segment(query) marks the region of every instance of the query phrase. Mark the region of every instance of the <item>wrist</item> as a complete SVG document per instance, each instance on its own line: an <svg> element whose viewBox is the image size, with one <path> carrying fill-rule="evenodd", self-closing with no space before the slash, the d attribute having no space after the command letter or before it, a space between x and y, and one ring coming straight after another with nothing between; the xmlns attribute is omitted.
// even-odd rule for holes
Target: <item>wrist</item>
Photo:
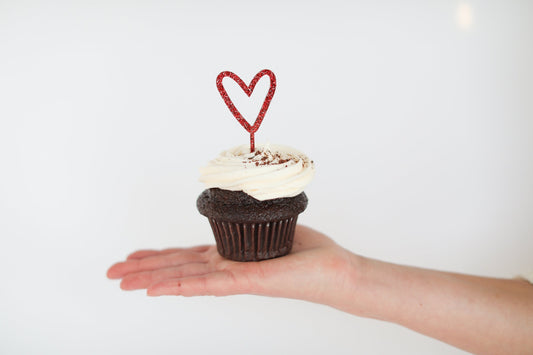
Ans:
<svg viewBox="0 0 533 355"><path fill-rule="evenodd" d="M340 252L337 259L338 263L335 273L336 284L334 285L336 292L327 293L332 297L326 303L331 306L340 310L346 312L359 316L368 316L365 304L362 297L368 287L367 270L371 267L370 262L371 260L341 248L342 252Z"/></svg>
<svg viewBox="0 0 533 355"><path fill-rule="evenodd" d="M391 264L365 257L346 251L349 255L349 261L346 272L347 277L347 281L342 293L343 297L336 308L343 310L357 316L382 320L391 321L392 316L387 308L396 301L390 297L390 287L396 282L394 266Z"/></svg>

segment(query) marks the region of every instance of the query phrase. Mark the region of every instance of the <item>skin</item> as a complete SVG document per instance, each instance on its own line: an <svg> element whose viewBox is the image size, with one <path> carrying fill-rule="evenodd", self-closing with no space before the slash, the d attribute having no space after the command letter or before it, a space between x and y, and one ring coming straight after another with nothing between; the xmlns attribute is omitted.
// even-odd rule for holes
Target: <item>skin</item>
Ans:
<svg viewBox="0 0 533 355"><path fill-rule="evenodd" d="M125 261L117 263L109 269L107 274L110 279L121 279L121 288L125 290L146 289L149 296L173 295L192 296L208 295L223 296L238 294L248 294L299 299L330 306L354 315L378 319L399 324L473 353L486 354L520 354L533 353L533 286L524 280L488 278L423 269L393 264L359 256L341 247L325 235L306 226L297 226L293 247L289 256L258 262L236 262L224 259L218 254L214 245L188 248L176 248L159 251L143 250L130 254Z"/></svg>

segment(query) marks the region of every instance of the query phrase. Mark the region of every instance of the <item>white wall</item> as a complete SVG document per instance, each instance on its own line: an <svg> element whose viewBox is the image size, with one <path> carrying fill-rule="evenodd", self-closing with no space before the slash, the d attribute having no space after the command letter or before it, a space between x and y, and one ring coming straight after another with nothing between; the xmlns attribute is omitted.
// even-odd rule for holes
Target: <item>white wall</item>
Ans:
<svg viewBox="0 0 533 355"><path fill-rule="evenodd" d="M222 70L233 70L247 82L262 68L273 69L279 86L256 140L293 145L305 152L317 162L317 176L307 190L311 202L301 221L329 234L342 245L360 254L400 263L493 276L510 277L533 268L533 38L532 3L527 1L327 1L271 2L231 1L45 1L0 1L0 354L173 354L296 353L319 354L461 354L456 349L397 326L347 315L326 307L297 301L244 296L217 298L146 297L144 292L121 292L117 283L104 278L107 267L136 249L191 245L214 242L207 221L196 212L195 199L204 187L198 182L198 168L225 148L247 142L247 135L228 111L215 88L215 77Z"/></svg>

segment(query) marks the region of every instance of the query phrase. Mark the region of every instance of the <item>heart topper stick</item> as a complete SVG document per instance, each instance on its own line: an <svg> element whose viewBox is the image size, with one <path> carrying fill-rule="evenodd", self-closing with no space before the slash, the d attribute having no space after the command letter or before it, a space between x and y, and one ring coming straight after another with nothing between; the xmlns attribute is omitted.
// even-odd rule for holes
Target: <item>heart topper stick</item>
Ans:
<svg viewBox="0 0 533 355"><path fill-rule="evenodd" d="M243 82L241 78L232 72L226 71L221 72L217 77L216 82L217 88L227 106L237 120L246 130L250 135L250 151L254 152L255 148L254 134L259 128L272 99L276 88L276 78L273 72L267 69L265 69L256 74L248 86ZM253 125L250 125L248 121L242 116L229 97L223 85L222 81L224 77L229 77L235 81L242 89L248 97L250 97L259 79L266 75L270 77L270 86L260 111Z"/></svg>

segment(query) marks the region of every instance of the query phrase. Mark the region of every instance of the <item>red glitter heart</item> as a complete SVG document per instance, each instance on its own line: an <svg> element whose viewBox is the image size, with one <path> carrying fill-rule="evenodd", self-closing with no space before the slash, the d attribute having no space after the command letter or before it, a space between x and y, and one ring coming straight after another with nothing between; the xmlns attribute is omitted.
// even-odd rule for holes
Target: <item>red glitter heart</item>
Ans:
<svg viewBox="0 0 533 355"><path fill-rule="evenodd" d="M250 134L250 151L255 152L254 134L259 128L266 112L269 106L275 91L276 85L276 78L273 72L267 69L265 69L256 74L248 86L243 82L241 78L232 72L228 71L221 72L217 77L216 82L217 88L224 101L234 116L238 121ZM241 87L248 97L250 97L259 79L267 74L270 79L270 86L260 111L253 125L250 125L237 109L228 95L223 85L222 81L224 77L229 77L232 79Z"/></svg>

